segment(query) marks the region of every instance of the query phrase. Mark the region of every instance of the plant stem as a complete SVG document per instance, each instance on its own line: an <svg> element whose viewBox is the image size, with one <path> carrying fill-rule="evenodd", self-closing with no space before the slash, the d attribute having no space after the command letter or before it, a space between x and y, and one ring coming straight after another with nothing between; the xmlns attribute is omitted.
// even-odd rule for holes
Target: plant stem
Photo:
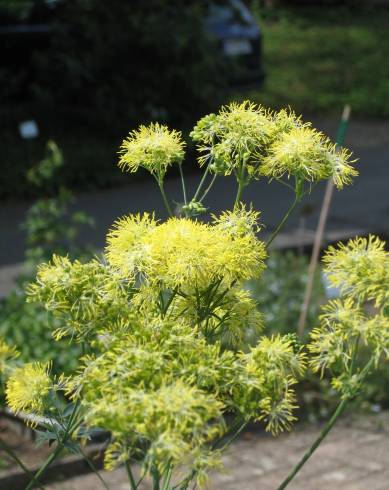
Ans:
<svg viewBox="0 0 389 490"><path fill-rule="evenodd" d="M37 479L33 474L24 464L18 457L11 448L9 448L7 444L0 438L0 446L3 451L9 455L9 457L13 459L22 469L27 475L33 481L36 486L42 490L44 490L44 487L39 483Z"/></svg>
<svg viewBox="0 0 389 490"><path fill-rule="evenodd" d="M235 433L233 433L231 437L226 441L220 449L223 451L227 448L234 442L244 429L247 425L247 423L246 421L242 423Z"/></svg>
<svg viewBox="0 0 389 490"><path fill-rule="evenodd" d="M131 490L137 490L138 485L136 484L131 468L130 462L126 460L125 465L126 469L128 477L129 477L131 488Z"/></svg>
<svg viewBox="0 0 389 490"><path fill-rule="evenodd" d="M333 427L337 420L343 412L353 395L349 395L342 400L334 413L310 448L306 452L287 477L277 489L278 490L284 490L312 455ZM352 372L356 363L356 361L359 345L359 337L358 337L355 345L350 368L350 376L352 376ZM362 381L368 373L374 361L374 357L372 356L360 373L360 380Z"/></svg>
<svg viewBox="0 0 389 490"><path fill-rule="evenodd" d="M81 421L77 422L73 425L73 422L77 412L78 404L76 403L70 416L69 419L66 431L61 441L58 441L57 446L54 451L50 454L44 463L34 476L32 481L30 481L25 490L30 490L34 487L35 482L46 470L62 451L67 441L70 436L78 427L81 423Z"/></svg>
<svg viewBox="0 0 389 490"><path fill-rule="evenodd" d="M84 452L81 446L79 446L79 450L82 455L84 459L87 463L91 469L96 475L106 490L110 490L107 484L94 464L87 454Z"/></svg>
<svg viewBox="0 0 389 490"><path fill-rule="evenodd" d="M56 448L49 456L46 460L42 467L36 473L33 478L34 478L27 486L25 490L31 490L33 487L36 479L38 479L58 456L63 449L64 447L64 441L62 441L62 442L58 444Z"/></svg>
<svg viewBox="0 0 389 490"><path fill-rule="evenodd" d="M281 490L285 489L295 476L300 470L311 456L332 428L341 414L342 414L349 400L346 398L341 401L336 410L321 432L319 436L297 464L296 465L291 472L287 477L277 489L277 490Z"/></svg>
<svg viewBox="0 0 389 490"><path fill-rule="evenodd" d="M266 248L268 248L280 231L297 205L301 199L301 197L300 196L296 194L295 198L292 204L286 213L281 221L278 225L276 229L271 235L269 239L266 244Z"/></svg>
<svg viewBox="0 0 389 490"><path fill-rule="evenodd" d="M169 486L172 475L172 465L169 463L166 475L164 479L163 488L162 490L169 490Z"/></svg>
<svg viewBox="0 0 389 490"><path fill-rule="evenodd" d="M153 481L152 490L160 490L160 476L157 468L155 466L152 471L152 475Z"/></svg>
<svg viewBox="0 0 389 490"><path fill-rule="evenodd" d="M204 183L210 169L210 162L207 166L201 179L198 187L196 191L194 197L193 195L192 201L196 201L197 198Z"/></svg>
<svg viewBox="0 0 389 490"><path fill-rule="evenodd" d="M183 195L184 203L186 206L187 202L186 189L183 172L182 168L182 164L180 162L179 167L179 168L181 180Z"/></svg>
<svg viewBox="0 0 389 490"><path fill-rule="evenodd" d="M200 203L204 200L206 196L212 187L217 177L217 174L214 174L210 183L206 190L204 192L202 196L199 200Z"/></svg>
<svg viewBox="0 0 389 490"><path fill-rule="evenodd" d="M168 200L165 192L164 187L163 180L157 180L158 184L162 197L163 201L167 211L170 216L173 216L173 214Z"/></svg>
<svg viewBox="0 0 389 490"><path fill-rule="evenodd" d="M245 186L246 186L242 179L238 179L238 189L234 205L234 209L236 208L241 200L242 193Z"/></svg>

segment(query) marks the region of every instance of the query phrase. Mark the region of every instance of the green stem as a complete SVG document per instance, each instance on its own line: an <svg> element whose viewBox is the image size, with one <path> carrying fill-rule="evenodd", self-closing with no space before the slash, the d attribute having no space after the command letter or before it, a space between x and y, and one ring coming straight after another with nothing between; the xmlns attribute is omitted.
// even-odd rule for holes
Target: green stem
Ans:
<svg viewBox="0 0 389 490"><path fill-rule="evenodd" d="M321 432L318 437L296 465L287 477L277 489L278 490L284 490L312 455L317 448L333 427L337 420L343 412L352 396L348 396L341 401L336 410ZM374 361L374 357L372 357L360 373L360 379L363 380L368 373ZM354 368L358 351L359 342L356 342L351 363L352 368ZM352 371L350 371L350 376L352 376Z"/></svg>
<svg viewBox="0 0 389 490"><path fill-rule="evenodd" d="M0 446L3 451L18 464L27 475L33 481L36 486L42 490L44 490L44 487L38 482L36 477L33 474L24 464L18 457L11 448L9 448L7 444L0 438Z"/></svg>
<svg viewBox="0 0 389 490"><path fill-rule="evenodd" d="M214 174L210 183L206 190L204 192L202 196L199 200L200 203L204 200L207 195L212 187L216 179L217 175L218 174Z"/></svg>
<svg viewBox="0 0 389 490"><path fill-rule="evenodd" d="M238 430L232 434L232 436L221 446L220 451L224 451L239 435L247 425L247 421L242 424L239 424L241 419L237 418L233 423L231 427L229 432L234 431L236 427ZM191 481L195 478L196 474L196 470L192 470L187 477L184 478L180 483L173 487L173 490L187 490L188 487ZM212 449L216 449L219 441L216 441L211 447Z"/></svg>
<svg viewBox="0 0 389 490"><path fill-rule="evenodd" d="M163 201L167 211L170 216L173 216L173 214L168 200L165 192L164 187L163 180L157 180L158 184L162 197Z"/></svg>
<svg viewBox="0 0 389 490"><path fill-rule="evenodd" d="M169 486L172 475L172 473L173 469L171 464L169 463L165 478L164 477L163 489L161 490L169 490Z"/></svg>
<svg viewBox="0 0 389 490"><path fill-rule="evenodd" d="M196 201L197 198L208 174L210 169L210 162L207 166L201 179L198 187L196 191L194 197L193 195L192 201Z"/></svg>
<svg viewBox="0 0 389 490"><path fill-rule="evenodd" d="M34 476L34 478L27 486L25 490L31 490L35 484L35 480L39 478L46 470L51 464L58 456L63 449L64 447L64 442L58 443L58 444L56 448L50 455L46 460L44 464L38 471Z"/></svg>
<svg viewBox="0 0 389 490"><path fill-rule="evenodd" d="M92 471L93 471L100 481L106 490L110 490L107 484L94 464L87 454L85 453L81 447L82 446L79 446L79 450L82 455L84 459L87 463Z"/></svg>
<svg viewBox="0 0 389 490"><path fill-rule="evenodd" d="M188 476L183 479L183 480L173 487L173 490L187 490L190 483L192 481L196 474L196 470L192 470Z"/></svg>
<svg viewBox="0 0 389 490"><path fill-rule="evenodd" d="M292 204L286 213L281 221L278 225L276 229L271 235L269 239L266 244L266 248L268 248L285 224L291 214L301 199L301 197L300 196L296 194L295 198Z"/></svg>
<svg viewBox="0 0 389 490"><path fill-rule="evenodd" d="M341 414L342 414L347 404L348 400L346 398L341 401L336 410L331 418L327 423L324 428L321 432L319 436L297 464L296 465L291 472L283 482L276 490L281 490L285 489L304 465L314 452L332 428Z"/></svg>
<svg viewBox="0 0 389 490"><path fill-rule="evenodd" d="M233 433L231 437L226 441L220 449L222 451L223 451L227 448L234 442L244 429L247 425L248 422L246 421L242 424L241 424L237 431Z"/></svg>
<svg viewBox="0 0 389 490"><path fill-rule="evenodd" d="M184 177L182 168L182 164L180 162L179 167L179 168L181 180L183 195L184 203L186 206L187 202L186 189Z"/></svg>
<svg viewBox="0 0 389 490"><path fill-rule="evenodd" d="M39 479L46 470L59 455L62 451L67 441L71 435L78 427L81 423L81 421L76 422L73 426L73 422L75 418L78 406L76 402L69 418L67 428L61 442L59 440L57 446L55 449L48 457L40 469L36 472L32 481L30 481L25 490L31 490L35 484L35 480Z"/></svg>
<svg viewBox="0 0 389 490"><path fill-rule="evenodd" d="M160 490L160 476L158 471L157 468L154 467L152 471L152 477L153 481L152 490Z"/></svg>
<svg viewBox="0 0 389 490"><path fill-rule="evenodd" d="M242 192L246 185L243 180L239 179L238 180L238 188L236 197L234 205L234 209L236 208L241 200Z"/></svg>
<svg viewBox="0 0 389 490"><path fill-rule="evenodd" d="M138 485L136 484L131 468L130 462L126 460L125 465L128 477L130 482L131 488L131 490L137 490Z"/></svg>

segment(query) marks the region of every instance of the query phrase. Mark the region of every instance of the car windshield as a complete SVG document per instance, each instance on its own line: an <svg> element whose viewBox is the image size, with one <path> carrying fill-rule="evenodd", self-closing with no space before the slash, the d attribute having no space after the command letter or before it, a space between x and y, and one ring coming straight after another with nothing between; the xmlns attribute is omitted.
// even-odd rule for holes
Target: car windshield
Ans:
<svg viewBox="0 0 389 490"><path fill-rule="evenodd" d="M249 16L244 6L238 1L230 0L232 1L220 2L209 2L208 7L208 12L207 19L209 23L214 24L231 24L236 22L241 23L249 24L250 20Z"/></svg>

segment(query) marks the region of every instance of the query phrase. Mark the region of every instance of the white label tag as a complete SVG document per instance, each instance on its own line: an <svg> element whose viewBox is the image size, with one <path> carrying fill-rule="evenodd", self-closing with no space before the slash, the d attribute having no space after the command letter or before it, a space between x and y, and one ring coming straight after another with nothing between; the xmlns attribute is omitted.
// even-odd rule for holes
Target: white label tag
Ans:
<svg viewBox="0 0 389 490"><path fill-rule="evenodd" d="M228 39L224 41L223 48L225 54L229 56L233 56L246 54L250 54L252 51L252 46L248 40L236 39Z"/></svg>

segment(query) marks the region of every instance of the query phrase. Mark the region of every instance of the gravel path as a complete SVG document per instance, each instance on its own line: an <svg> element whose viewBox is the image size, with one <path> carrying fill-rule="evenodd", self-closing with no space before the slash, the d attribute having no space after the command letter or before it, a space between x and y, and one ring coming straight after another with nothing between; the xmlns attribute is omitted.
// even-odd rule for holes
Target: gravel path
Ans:
<svg viewBox="0 0 389 490"><path fill-rule="evenodd" d="M373 417L356 418L349 425L344 422L338 425L315 453L310 461L287 489L290 490L389 490L389 411ZM232 446L224 458L225 472L212 475L208 487L215 490L275 490L320 431L319 427L306 427L288 435L284 435L276 439L263 434L246 433ZM49 490L97 490L104 488L95 475L91 474L45 487ZM127 476L122 468L110 473L102 472L103 476L111 490L128 490ZM150 483L147 482L139 488L145 490L151 489Z"/></svg>

